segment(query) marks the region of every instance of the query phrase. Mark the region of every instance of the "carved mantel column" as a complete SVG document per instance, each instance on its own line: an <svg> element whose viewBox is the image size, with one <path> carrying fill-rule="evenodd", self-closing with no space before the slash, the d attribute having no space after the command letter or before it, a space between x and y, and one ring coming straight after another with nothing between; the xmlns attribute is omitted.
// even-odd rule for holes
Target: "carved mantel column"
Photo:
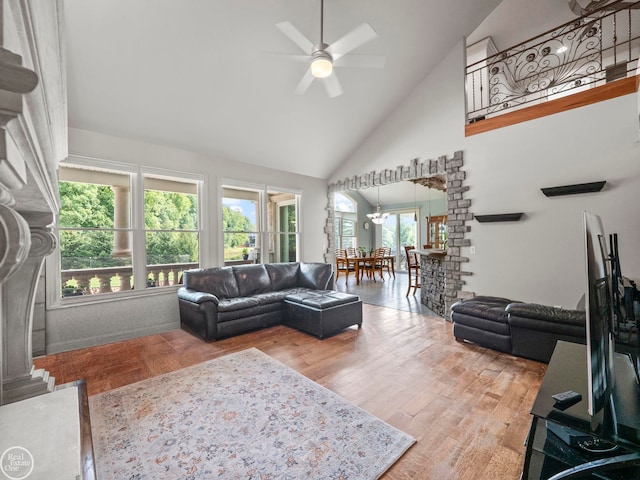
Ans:
<svg viewBox="0 0 640 480"><path fill-rule="evenodd" d="M31 246L30 228L27 221L17 210L17 204L13 192L18 191L26 186L28 181L27 166L24 158L21 154L9 129L22 113L24 91L34 90L38 80L34 73L22 67L20 56L0 47L0 337L2 341L0 348L0 405L8 402L11 396L5 392L5 384L10 378L7 374L7 364L9 336L14 329L9 323L14 323L13 311L18 303L12 299L8 281L17 274L27 259ZM12 349L11 358L15 357L16 349Z"/></svg>
<svg viewBox="0 0 640 480"><path fill-rule="evenodd" d="M45 214L24 214L29 224L26 233L30 247L28 254L20 266L2 286L0 295L2 299L3 319L3 360L2 364L3 390L3 402L8 403L51 390L54 385L49 383L48 374L32 375L32 325L34 301L40 275L45 259L55 248L56 238L47 224L51 224L52 216Z"/></svg>

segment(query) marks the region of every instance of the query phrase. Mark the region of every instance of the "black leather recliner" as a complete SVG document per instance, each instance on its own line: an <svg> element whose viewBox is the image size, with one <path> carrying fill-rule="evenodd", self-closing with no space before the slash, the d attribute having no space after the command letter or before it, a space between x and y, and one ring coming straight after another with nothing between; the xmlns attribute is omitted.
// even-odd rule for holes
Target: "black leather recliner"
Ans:
<svg viewBox="0 0 640 480"><path fill-rule="evenodd" d="M586 344L586 319L584 311L562 309L538 304L512 303L505 308L508 315L511 332L512 354L548 363L558 340Z"/></svg>
<svg viewBox="0 0 640 480"><path fill-rule="evenodd" d="M584 344L586 340L585 312L578 310L568 310L536 304L517 302L501 297L480 296L456 302L451 308L451 318L454 324L453 329L454 336L460 341L469 341L476 344L514 355L548 363L558 340Z"/></svg>
<svg viewBox="0 0 640 480"><path fill-rule="evenodd" d="M504 309L513 301L501 297L480 296L469 299L459 301L451 306L451 318L453 322L453 334L458 341L466 340L481 346L508 353L512 353L510 328L508 322L508 315Z"/></svg>

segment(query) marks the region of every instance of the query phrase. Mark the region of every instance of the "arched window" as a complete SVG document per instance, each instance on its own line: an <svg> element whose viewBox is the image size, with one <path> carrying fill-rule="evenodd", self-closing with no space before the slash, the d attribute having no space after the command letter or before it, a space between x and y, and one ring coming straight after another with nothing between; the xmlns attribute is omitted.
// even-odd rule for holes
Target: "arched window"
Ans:
<svg viewBox="0 0 640 480"><path fill-rule="evenodd" d="M341 192L336 192L334 195L334 210L335 232L335 244L337 248L346 249L351 247L355 248L357 244L357 203L347 195Z"/></svg>

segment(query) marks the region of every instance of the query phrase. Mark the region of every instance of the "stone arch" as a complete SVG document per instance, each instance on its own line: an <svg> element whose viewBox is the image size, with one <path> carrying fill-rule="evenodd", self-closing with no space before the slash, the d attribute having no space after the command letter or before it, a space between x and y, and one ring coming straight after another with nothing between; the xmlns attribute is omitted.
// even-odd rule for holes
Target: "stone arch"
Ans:
<svg viewBox="0 0 640 480"><path fill-rule="evenodd" d="M462 265L470 260L460 255L462 247L470 246L470 239L465 237L472 227L466 223L474 218L470 212L471 200L464 197L469 188L465 183L467 173L460 169L463 165L463 151L456 151L452 157L442 156L437 159L424 160L414 159L407 165L401 165L393 169L374 171L360 175L355 175L328 185L327 219L325 227L328 248L325 254L325 261L332 264L334 260L335 242L333 193L374 187L436 175L446 175L448 210L448 237L447 254L444 258L445 266L445 316L447 319L450 307L456 300L474 295L463 290L465 283L461 276L471 275L470 271L462 271Z"/></svg>

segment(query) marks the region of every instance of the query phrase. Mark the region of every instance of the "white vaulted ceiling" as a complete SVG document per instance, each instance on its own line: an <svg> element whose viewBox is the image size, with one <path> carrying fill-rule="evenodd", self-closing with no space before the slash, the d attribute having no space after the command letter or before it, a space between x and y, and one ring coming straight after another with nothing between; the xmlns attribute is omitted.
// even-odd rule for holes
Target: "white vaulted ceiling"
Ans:
<svg viewBox="0 0 640 480"><path fill-rule="evenodd" d="M324 37L328 44L367 21L380 36L352 53L382 55L387 59L384 69L336 68L344 94L330 99L317 79L302 97L292 93L308 67L280 54L301 54L297 47L274 26L277 22L289 21L314 43L319 39L320 0L65 0L65 28L67 39L69 126L199 152L215 158L244 162L327 179L462 38L467 35L498 5L501 0L325 0Z"/></svg>

